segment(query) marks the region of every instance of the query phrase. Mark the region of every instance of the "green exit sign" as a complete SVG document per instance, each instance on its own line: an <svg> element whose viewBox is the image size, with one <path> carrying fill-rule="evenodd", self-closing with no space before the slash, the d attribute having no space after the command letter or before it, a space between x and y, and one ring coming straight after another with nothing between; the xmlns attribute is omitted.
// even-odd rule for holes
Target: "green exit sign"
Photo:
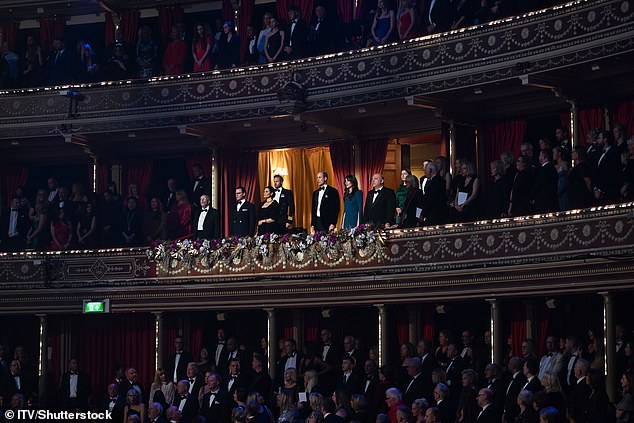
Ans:
<svg viewBox="0 0 634 423"><path fill-rule="evenodd" d="M97 301L89 300L83 300L83 314L96 313L110 313L109 300L104 300Z"/></svg>

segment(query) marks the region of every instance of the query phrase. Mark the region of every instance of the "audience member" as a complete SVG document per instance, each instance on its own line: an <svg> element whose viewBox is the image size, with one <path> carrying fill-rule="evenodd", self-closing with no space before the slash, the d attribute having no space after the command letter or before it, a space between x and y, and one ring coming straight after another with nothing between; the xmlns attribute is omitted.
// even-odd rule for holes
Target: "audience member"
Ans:
<svg viewBox="0 0 634 423"><path fill-rule="evenodd" d="M358 188L358 183L356 177L353 175L346 175L344 182L345 189L344 194L344 205L343 228L348 229L354 228L363 223L363 194Z"/></svg>
<svg viewBox="0 0 634 423"><path fill-rule="evenodd" d="M153 40L151 31L148 25L142 25L138 31L138 40L136 48L136 60L138 68L138 78L152 78L156 73L158 54L158 49L157 45Z"/></svg>
<svg viewBox="0 0 634 423"><path fill-rule="evenodd" d="M280 226L278 220L280 215L279 204L274 200L275 194L275 189L271 186L267 186L264 188L263 195L264 200L260 205L257 215L257 231L258 235L279 233Z"/></svg>
<svg viewBox="0 0 634 423"><path fill-rule="evenodd" d="M192 44L192 55L194 62L194 72L204 72L212 69L212 57L211 53L213 45L211 36L208 35L203 24L198 24L196 27L195 33Z"/></svg>
<svg viewBox="0 0 634 423"><path fill-rule="evenodd" d="M371 179L372 190L367 193L364 211L364 223L380 228L385 227L389 227L394 224L395 207L396 199L395 194L393 190L384 186L384 178L382 174L374 174Z"/></svg>
<svg viewBox="0 0 634 423"><path fill-rule="evenodd" d="M250 236L254 234L256 229L255 205L246 200L247 193L245 187L239 185L235 190L236 203L230 208L229 217L229 236ZM277 219L278 214L275 218L277 222Z"/></svg>
<svg viewBox="0 0 634 423"><path fill-rule="evenodd" d="M165 75L179 75L185 73L185 64L187 53L187 44L181 39L181 35L177 26L173 26L170 31L170 40L166 45L163 57L163 67Z"/></svg>
<svg viewBox="0 0 634 423"><path fill-rule="evenodd" d="M311 232L326 232L334 230L338 220L340 208L339 192L334 187L328 186L328 174L324 171L317 173L317 179L318 189L313 192L312 199L312 207Z"/></svg>
<svg viewBox="0 0 634 423"><path fill-rule="evenodd" d="M233 22L228 21L223 24L223 33L218 43L219 43L218 60L216 64L216 68L224 69L237 67L240 63L240 40L235 30Z"/></svg>
<svg viewBox="0 0 634 423"><path fill-rule="evenodd" d="M382 45L388 43L392 38L396 24L395 14L393 9L391 9L387 0L378 0L377 4L377 8L371 28L371 38L368 42L368 46L372 45L375 46Z"/></svg>
<svg viewBox="0 0 634 423"><path fill-rule="evenodd" d="M282 57L283 48L286 41L286 33L279 28L279 22L276 18L271 16L269 19L269 29L264 37L264 54L268 63L272 63L280 60Z"/></svg>
<svg viewBox="0 0 634 423"><path fill-rule="evenodd" d="M307 52L307 37L308 33L306 25L301 18L298 7L292 6L288 10L288 26L285 32L286 32L287 36L284 41L284 51L287 58L292 60L304 57Z"/></svg>

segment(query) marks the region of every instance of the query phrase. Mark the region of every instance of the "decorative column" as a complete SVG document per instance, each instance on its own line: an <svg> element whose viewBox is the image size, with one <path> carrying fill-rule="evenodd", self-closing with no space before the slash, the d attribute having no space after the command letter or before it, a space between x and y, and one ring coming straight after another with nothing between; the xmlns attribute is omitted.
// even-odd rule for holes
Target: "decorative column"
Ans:
<svg viewBox="0 0 634 423"><path fill-rule="evenodd" d="M151 312L154 316L155 324L155 368L163 368L163 353L162 349L163 329L163 312Z"/></svg>
<svg viewBox="0 0 634 423"><path fill-rule="evenodd" d="M379 323L378 326L378 335L379 357L379 361L378 365L379 367L388 362L388 351L389 347L388 336L389 328L388 330L387 311L385 304L375 304L378 310Z"/></svg>
<svg viewBox="0 0 634 423"><path fill-rule="evenodd" d="M219 209L219 189L220 185L219 176L219 171L218 154L216 149L214 148L211 153L211 199L212 207Z"/></svg>
<svg viewBox="0 0 634 423"><path fill-rule="evenodd" d="M602 295L604 304L603 311L604 350L604 356L605 364L604 369L607 376L606 381L606 386L608 395L611 401L616 401L616 386L619 375L616 374L616 362L615 339L614 310L612 299L612 295L608 292L598 292Z"/></svg>
<svg viewBox="0 0 634 423"><path fill-rule="evenodd" d="M275 369L278 343L276 329L276 320L275 309L271 308L265 308L264 310L267 314L267 327L268 349L267 353L268 361L268 368L269 374L271 378L275 378Z"/></svg>
<svg viewBox="0 0 634 423"><path fill-rule="evenodd" d="M456 175L455 163L456 157L456 144L455 125L454 121L450 121L449 124L449 163L452 175Z"/></svg>
<svg viewBox="0 0 634 423"><path fill-rule="evenodd" d="M38 391L39 393L39 406L44 408L47 404L47 393L48 371L48 329L47 314L38 314L36 315L39 319L39 356L38 365L39 387Z"/></svg>
<svg viewBox="0 0 634 423"><path fill-rule="evenodd" d="M501 363L501 340L500 315L499 304L496 299L488 299L485 301L489 302L491 309L490 320L491 342L491 348L492 362L497 363Z"/></svg>

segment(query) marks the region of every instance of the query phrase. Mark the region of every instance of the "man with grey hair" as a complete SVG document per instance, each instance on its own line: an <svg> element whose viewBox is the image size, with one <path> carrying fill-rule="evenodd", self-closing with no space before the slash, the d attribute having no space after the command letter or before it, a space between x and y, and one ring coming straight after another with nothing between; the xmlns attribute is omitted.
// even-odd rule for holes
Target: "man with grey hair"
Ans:
<svg viewBox="0 0 634 423"><path fill-rule="evenodd" d="M448 386L443 383L438 383L434 389L433 393L436 404L436 410L438 410L437 421L444 422L451 422L454 414L453 409L448 399L449 395L449 390Z"/></svg>
<svg viewBox="0 0 634 423"><path fill-rule="evenodd" d="M372 188L367 194L364 212L364 222L377 227L381 227L390 226L394 224L396 205L396 197L393 190L384 186L384 178L382 174L377 173L372 176L371 183Z"/></svg>
<svg viewBox="0 0 634 423"><path fill-rule="evenodd" d="M517 403L520 408L520 413L515 421L524 422L535 422L539 420L539 417L533 405L533 400L534 396L532 392L528 390L524 389L518 395L517 399Z"/></svg>
<svg viewBox="0 0 634 423"><path fill-rule="evenodd" d="M355 337L351 335L348 335L344 337L343 345L344 349L344 356L348 356L354 359L353 373L363 380L365 377L365 373L364 366L361 365L361 363L365 363L365 358L368 358L363 356L361 351L356 348L356 341Z"/></svg>
<svg viewBox="0 0 634 423"><path fill-rule="evenodd" d="M182 416L182 420L186 423L191 422L196 414L198 414L199 405L198 398L189 393L190 384L188 380L182 380L178 382L176 389L176 394L172 405L176 407Z"/></svg>
<svg viewBox="0 0 634 423"><path fill-rule="evenodd" d="M403 398L406 405L411 406L415 399L420 398L425 396L425 381L422 375L421 368L421 361L419 357L415 356L404 360L403 364L410 379L404 387L403 392Z"/></svg>
<svg viewBox="0 0 634 423"><path fill-rule="evenodd" d="M500 420L499 416L492 403L493 399L493 393L490 389L484 388L478 392L476 399L478 407L481 409L476 419L476 423L498 423Z"/></svg>
<svg viewBox="0 0 634 423"><path fill-rule="evenodd" d="M447 202L447 198L445 181L438 173L438 167L432 160L425 165L425 173L428 181L425 188L422 203L422 213L421 218L425 225L434 225L446 223Z"/></svg>
<svg viewBox="0 0 634 423"><path fill-rule="evenodd" d="M163 408L161 404L157 402L149 404L148 411L148 415L149 423L167 423L167 420L162 416Z"/></svg>
<svg viewBox="0 0 634 423"><path fill-rule="evenodd" d="M167 418L170 423L179 423L183 421L183 419L182 412L176 406L172 406L167 409L166 414Z"/></svg>
<svg viewBox="0 0 634 423"><path fill-rule="evenodd" d="M517 404L517 396L526 383L526 378L522 372L522 359L518 357L512 357L509 361L508 370L512 375L512 379L509 384L506 391L506 397L504 403L504 421L508 423L513 423L519 412L519 407Z"/></svg>
<svg viewBox="0 0 634 423"><path fill-rule="evenodd" d="M587 378L590 368L590 362L584 359L580 358L576 362L574 368L574 375L576 379L576 383L573 387L568 399L568 414L574 421L579 423L586 422L586 417L592 392L592 387L587 383Z"/></svg>
<svg viewBox="0 0 634 423"><path fill-rule="evenodd" d="M426 410L425 415L425 423L439 423L443 422L439 408L435 407L431 407Z"/></svg>

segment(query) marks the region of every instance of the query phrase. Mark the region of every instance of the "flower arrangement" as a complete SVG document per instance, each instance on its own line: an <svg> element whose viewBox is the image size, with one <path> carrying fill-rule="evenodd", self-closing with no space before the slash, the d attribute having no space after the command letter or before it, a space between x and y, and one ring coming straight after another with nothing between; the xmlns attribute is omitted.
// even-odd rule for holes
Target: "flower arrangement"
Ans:
<svg viewBox="0 0 634 423"><path fill-rule="evenodd" d="M381 251L385 243L385 232L367 225L361 225L353 229L310 234L305 232L293 234L289 233L281 235L267 233L249 237L234 237L210 240L196 240L186 239L171 241L154 242L147 251L148 258L156 262L165 271L181 267L191 270L195 267L211 269L219 265L229 268L247 261L260 264L264 268L275 268L274 262L298 266L313 261L332 262L344 259L348 261L353 260L357 257L365 258Z"/></svg>

